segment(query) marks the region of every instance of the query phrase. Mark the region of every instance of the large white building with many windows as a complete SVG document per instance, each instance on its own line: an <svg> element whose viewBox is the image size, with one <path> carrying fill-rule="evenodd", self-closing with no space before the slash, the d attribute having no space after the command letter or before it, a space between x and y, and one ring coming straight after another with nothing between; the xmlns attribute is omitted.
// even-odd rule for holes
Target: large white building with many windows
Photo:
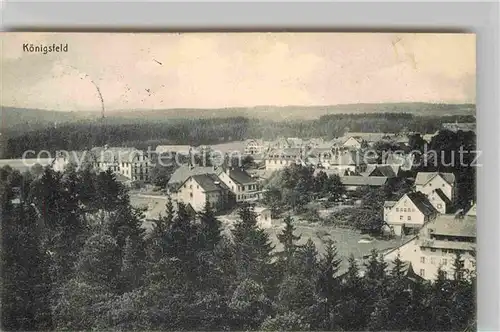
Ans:
<svg viewBox="0 0 500 332"><path fill-rule="evenodd" d="M411 264L415 272L423 278L429 280L435 280L440 266L443 271L449 279L454 279L454 271L453 265L458 252L461 256L464 270L475 271L476 267L475 262L476 236L476 217L469 215L458 215L448 214L446 215L440 215L433 221L426 224L415 237L401 246L384 254L384 260L388 262L393 261L400 253L400 259Z"/></svg>

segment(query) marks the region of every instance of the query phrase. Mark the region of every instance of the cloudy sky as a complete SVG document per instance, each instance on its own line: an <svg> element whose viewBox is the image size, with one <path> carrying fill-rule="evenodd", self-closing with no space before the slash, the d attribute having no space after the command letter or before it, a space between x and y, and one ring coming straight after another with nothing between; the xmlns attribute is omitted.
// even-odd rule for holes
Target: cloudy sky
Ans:
<svg viewBox="0 0 500 332"><path fill-rule="evenodd" d="M267 105L327 105L352 103L405 102L424 102L475 103L476 75L475 36L471 34L437 34L257 33L113 34L83 33L79 34L3 33L1 65L2 72L1 105L71 111L88 110L100 110L100 102L94 83L101 89L106 109L216 108L221 107ZM38 45L68 44L68 53L39 54L23 52L23 43Z"/></svg>

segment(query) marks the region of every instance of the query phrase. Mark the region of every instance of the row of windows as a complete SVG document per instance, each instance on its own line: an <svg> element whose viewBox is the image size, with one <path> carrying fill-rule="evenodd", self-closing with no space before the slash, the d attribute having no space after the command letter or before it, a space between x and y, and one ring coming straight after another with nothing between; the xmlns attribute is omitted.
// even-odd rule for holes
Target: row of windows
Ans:
<svg viewBox="0 0 500 332"><path fill-rule="evenodd" d="M425 185L431 187L432 185L432 183L427 183L429 184ZM445 184L442 184L442 187L445 187Z"/></svg>
<svg viewBox="0 0 500 332"><path fill-rule="evenodd" d="M444 266L445 266L449 263L448 262L447 258L442 258L441 260L441 264ZM431 257L430 259L430 263L434 265L436 265L436 259L435 257ZM421 258L420 256L420 263L425 264L426 262L426 257L422 256Z"/></svg>
<svg viewBox="0 0 500 332"><path fill-rule="evenodd" d="M413 208L396 208L396 212L414 212L417 211Z"/></svg>
<svg viewBox="0 0 500 332"><path fill-rule="evenodd" d="M404 220L404 216L402 215L400 215L400 220ZM407 216L407 220L410 221L411 221L411 216Z"/></svg>
<svg viewBox="0 0 500 332"><path fill-rule="evenodd" d="M420 269L419 274L421 277L425 277L425 269ZM447 278L448 278L448 275L446 271L443 271L444 277Z"/></svg>

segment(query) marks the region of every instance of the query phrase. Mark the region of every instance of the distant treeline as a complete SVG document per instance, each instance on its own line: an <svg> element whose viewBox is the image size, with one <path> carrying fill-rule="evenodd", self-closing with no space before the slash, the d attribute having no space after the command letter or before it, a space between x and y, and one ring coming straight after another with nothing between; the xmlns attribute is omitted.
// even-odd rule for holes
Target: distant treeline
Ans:
<svg viewBox="0 0 500 332"><path fill-rule="evenodd" d="M108 118L104 122L83 120L73 123L66 123L53 127L35 130L23 133L10 133L4 136L0 158L20 158L24 151L31 150L37 151L44 150L52 151L59 150L81 150L106 144L113 146L133 146L139 148L153 147L159 144L189 144L193 145L212 144L255 138L274 139L280 136L305 138L320 137L330 139L341 136L347 131L354 132L377 132L398 133L404 131L414 131L424 133L433 133L440 129L443 123L454 122L476 122L474 116L418 116L402 113L364 113L360 114L347 114L325 115L316 120L298 121L283 121L277 122L260 120L243 117L199 119L166 119L162 121L149 121L145 119L134 122L126 122L118 118Z"/></svg>

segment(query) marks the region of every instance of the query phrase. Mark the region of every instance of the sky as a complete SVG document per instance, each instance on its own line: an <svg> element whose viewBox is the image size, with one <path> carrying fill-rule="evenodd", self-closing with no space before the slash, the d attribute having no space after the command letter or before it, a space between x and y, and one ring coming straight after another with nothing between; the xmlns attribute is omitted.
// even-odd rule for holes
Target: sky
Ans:
<svg viewBox="0 0 500 332"><path fill-rule="evenodd" d="M359 103L407 102L460 103L476 103L476 43L474 34L316 33L181 33L3 33L1 47L1 105L67 111L97 111L102 108L96 85L101 92L106 110L139 109L250 107L260 105L327 105ZM68 53L29 53L23 51L23 43L38 45L68 44Z"/></svg>

